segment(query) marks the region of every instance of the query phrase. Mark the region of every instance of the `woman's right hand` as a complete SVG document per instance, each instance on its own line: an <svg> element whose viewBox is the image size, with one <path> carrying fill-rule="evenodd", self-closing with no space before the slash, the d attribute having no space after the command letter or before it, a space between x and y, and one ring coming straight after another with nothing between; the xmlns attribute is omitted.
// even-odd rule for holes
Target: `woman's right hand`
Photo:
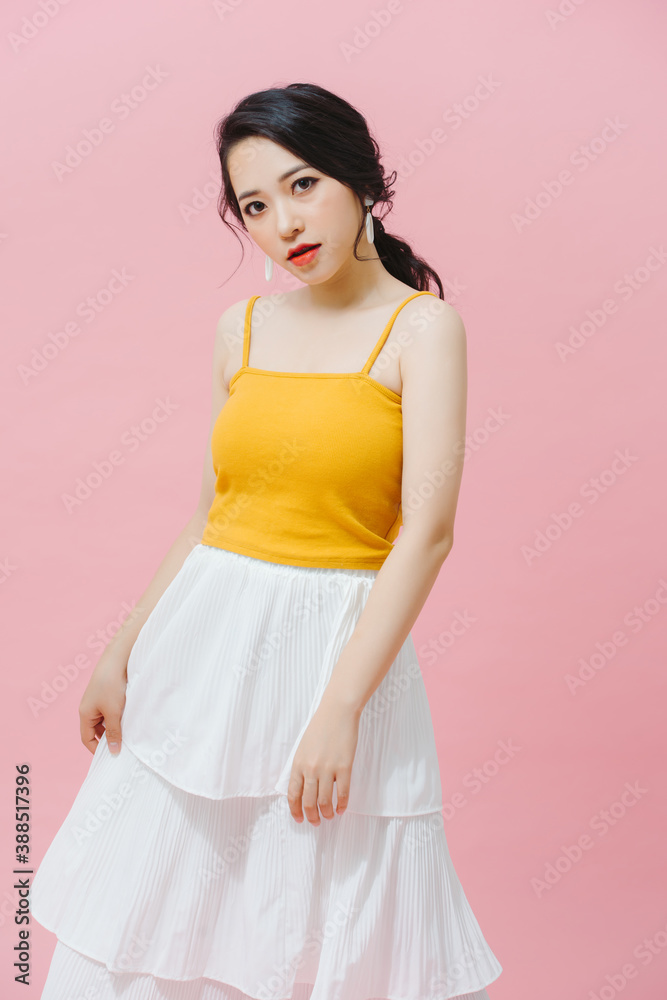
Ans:
<svg viewBox="0 0 667 1000"><path fill-rule="evenodd" d="M115 755L121 751L121 719L125 705L125 691L127 683L127 667L128 655L108 647L102 655L95 668L81 700L79 707L81 740L93 755L105 731L110 751Z"/></svg>

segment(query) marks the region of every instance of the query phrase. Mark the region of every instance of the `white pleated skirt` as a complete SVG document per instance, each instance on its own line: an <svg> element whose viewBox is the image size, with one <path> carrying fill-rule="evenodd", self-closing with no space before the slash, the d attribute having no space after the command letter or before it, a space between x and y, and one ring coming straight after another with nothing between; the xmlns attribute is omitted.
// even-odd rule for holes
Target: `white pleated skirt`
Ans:
<svg viewBox="0 0 667 1000"><path fill-rule="evenodd" d="M429 705L411 635L362 711L347 811L317 825L293 820L286 797L294 754L360 614L379 570L292 567L200 544L192 549L143 626L130 653L120 755L113 757L103 736L75 801L40 863L29 894L33 917L58 938L41 1000L88 997L109 1000L489 1000L485 988L503 972L471 909L452 864L443 827L441 780Z"/></svg>

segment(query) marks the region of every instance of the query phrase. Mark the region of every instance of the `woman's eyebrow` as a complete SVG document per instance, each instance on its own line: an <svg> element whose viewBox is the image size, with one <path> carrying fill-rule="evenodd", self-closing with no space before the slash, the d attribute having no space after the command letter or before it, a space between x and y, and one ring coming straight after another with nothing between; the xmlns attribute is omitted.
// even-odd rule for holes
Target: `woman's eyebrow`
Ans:
<svg viewBox="0 0 667 1000"><path fill-rule="evenodd" d="M308 167L308 164L302 163L290 169L278 177L278 182L280 183L296 172L300 170ZM240 201L247 197L256 195L261 193L260 189L256 189L244 192L238 196L238 201Z"/></svg>

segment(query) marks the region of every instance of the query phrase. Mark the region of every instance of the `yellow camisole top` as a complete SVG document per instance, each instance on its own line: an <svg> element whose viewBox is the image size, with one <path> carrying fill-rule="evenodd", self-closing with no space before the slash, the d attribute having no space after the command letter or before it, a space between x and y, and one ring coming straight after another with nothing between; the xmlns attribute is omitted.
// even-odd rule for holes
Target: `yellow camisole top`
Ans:
<svg viewBox="0 0 667 1000"><path fill-rule="evenodd" d="M249 366L251 315L258 294L249 299L245 313L243 363L229 382L229 395L214 425L211 446L216 487L201 543L269 561L296 566L378 569L387 557L401 525L402 435L402 397L368 375L402 307L418 295L435 293L424 291L412 294L397 307L361 371L348 373L315 373L270 371Z"/></svg>

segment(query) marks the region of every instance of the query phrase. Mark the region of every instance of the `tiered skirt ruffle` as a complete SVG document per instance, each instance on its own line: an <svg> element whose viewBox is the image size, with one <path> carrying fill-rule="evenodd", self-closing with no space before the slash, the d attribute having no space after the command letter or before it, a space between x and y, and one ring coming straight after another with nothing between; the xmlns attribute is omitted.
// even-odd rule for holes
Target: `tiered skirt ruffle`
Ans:
<svg viewBox="0 0 667 1000"><path fill-rule="evenodd" d="M347 811L315 826L292 818L286 796L293 756L369 594L378 571L285 566L201 544L194 547L144 625L129 657L121 754L112 757L103 736L72 807L38 867L30 893L33 917L58 938L42 999L51 1000L90 995L97 1000L365 1000L489 1000L485 989L502 971L469 906L449 855L443 824L440 775L428 700L410 635L362 713Z"/></svg>

